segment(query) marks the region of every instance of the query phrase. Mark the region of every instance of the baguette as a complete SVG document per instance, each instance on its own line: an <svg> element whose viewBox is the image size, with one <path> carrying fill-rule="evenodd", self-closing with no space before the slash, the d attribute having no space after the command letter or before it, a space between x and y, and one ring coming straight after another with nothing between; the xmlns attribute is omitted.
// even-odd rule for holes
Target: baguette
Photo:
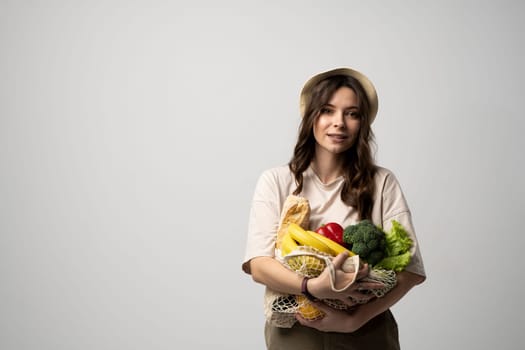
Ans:
<svg viewBox="0 0 525 350"><path fill-rule="evenodd" d="M277 234L276 244L276 248L280 249L282 238L287 232L290 223L294 223L300 226L305 229L309 229L308 228L310 217L310 207L309 202L306 198L294 195L289 195L284 202L280 220L279 227Z"/></svg>

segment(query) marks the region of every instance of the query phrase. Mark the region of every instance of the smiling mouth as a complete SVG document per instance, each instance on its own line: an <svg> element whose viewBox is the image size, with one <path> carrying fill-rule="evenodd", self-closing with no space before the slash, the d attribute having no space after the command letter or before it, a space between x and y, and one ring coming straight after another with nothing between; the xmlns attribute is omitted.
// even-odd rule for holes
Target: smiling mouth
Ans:
<svg viewBox="0 0 525 350"><path fill-rule="evenodd" d="M347 135L339 134L328 134L327 136L332 139L338 141L343 141L347 139L348 137Z"/></svg>

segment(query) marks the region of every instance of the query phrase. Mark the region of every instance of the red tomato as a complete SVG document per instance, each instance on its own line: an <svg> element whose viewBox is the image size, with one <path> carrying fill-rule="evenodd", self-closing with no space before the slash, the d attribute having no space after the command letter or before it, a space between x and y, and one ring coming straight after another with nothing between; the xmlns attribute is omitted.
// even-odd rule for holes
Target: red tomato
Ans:
<svg viewBox="0 0 525 350"><path fill-rule="evenodd" d="M343 236L343 232L344 230L342 226L337 223L333 222L329 222L329 223L323 225L316 230L316 232L336 242L341 245L344 245Z"/></svg>

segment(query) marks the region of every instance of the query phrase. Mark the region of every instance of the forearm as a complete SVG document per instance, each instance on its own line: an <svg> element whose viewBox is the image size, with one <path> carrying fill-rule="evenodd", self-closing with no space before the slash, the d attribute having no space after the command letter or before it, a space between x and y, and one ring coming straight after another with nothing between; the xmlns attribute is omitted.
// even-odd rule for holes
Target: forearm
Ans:
<svg viewBox="0 0 525 350"><path fill-rule="evenodd" d="M255 282L265 285L275 291L287 294L301 294L301 287L302 277L296 273L290 270L274 258L270 257L256 257L250 261L250 265L252 277Z"/></svg>
<svg viewBox="0 0 525 350"><path fill-rule="evenodd" d="M371 319L387 310L395 304L415 286L421 283L425 280L425 277L404 271L397 274L397 281L396 286L385 295L383 297L374 299L366 304L361 305L355 310L356 316L363 320L363 325Z"/></svg>

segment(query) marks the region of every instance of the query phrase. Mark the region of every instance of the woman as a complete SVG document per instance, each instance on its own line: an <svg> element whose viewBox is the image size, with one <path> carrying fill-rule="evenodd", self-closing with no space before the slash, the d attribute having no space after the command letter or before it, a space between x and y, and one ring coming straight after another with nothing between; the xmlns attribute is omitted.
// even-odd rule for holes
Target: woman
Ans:
<svg viewBox="0 0 525 350"><path fill-rule="evenodd" d="M339 222L343 227L367 219L389 231L392 219L400 222L409 233L414 243L411 248L412 260L405 270L397 274L397 285L382 298L370 298L366 303L352 306L351 311L336 310L322 303L315 304L326 314L323 318L311 321L296 314L297 322L290 328L281 328L266 322L265 337L268 349L399 349L397 325L389 309L413 287L425 280L425 273L408 206L395 176L388 170L374 164L371 148L373 137L371 126L378 108L376 91L369 79L358 71L348 68L340 68L316 75L307 81L301 93L301 110L302 120L293 156L288 165L267 170L261 176L256 187L251 210L246 253L243 270L270 290L293 295L305 294L320 299L338 299L349 305L350 301L367 297L358 288L379 288L379 285L356 283L342 292L334 292L329 283L329 275L326 270L318 277L307 280L282 265L274 256L276 235L284 201L291 193L306 198L311 206L310 229L314 230L325 222ZM336 282L343 284L354 279L354 274L345 272L340 268L347 256L342 253L333 259L336 270ZM358 277L367 273L366 268L358 272Z"/></svg>

